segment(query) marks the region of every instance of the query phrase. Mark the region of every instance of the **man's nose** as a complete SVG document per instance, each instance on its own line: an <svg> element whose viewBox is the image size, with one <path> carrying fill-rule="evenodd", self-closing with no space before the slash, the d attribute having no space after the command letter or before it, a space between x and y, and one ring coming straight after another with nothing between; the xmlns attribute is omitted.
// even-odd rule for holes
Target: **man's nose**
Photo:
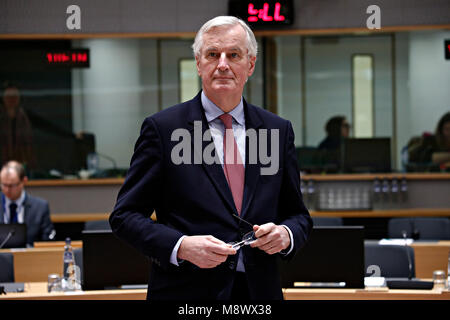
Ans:
<svg viewBox="0 0 450 320"><path fill-rule="evenodd" d="M220 71L224 71L228 69L229 67L227 57L225 53L221 53L219 60L218 68Z"/></svg>

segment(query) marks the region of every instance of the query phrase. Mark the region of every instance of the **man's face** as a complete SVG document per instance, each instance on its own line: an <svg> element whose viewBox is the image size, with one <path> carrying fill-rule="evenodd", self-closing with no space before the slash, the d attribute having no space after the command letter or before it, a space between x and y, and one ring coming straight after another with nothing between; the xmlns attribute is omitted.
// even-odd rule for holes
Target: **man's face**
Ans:
<svg viewBox="0 0 450 320"><path fill-rule="evenodd" d="M241 96L247 79L253 73L255 65L256 57L249 58L247 48L246 31L239 25L234 26L224 26L212 28L209 32L203 35L203 44L199 56L196 57L198 73L202 80L202 87L208 97L213 100L223 98L229 96Z"/></svg>
<svg viewBox="0 0 450 320"><path fill-rule="evenodd" d="M349 123L345 120L342 122L341 129L341 136L345 138L348 138L349 136L350 131L350 127Z"/></svg>
<svg viewBox="0 0 450 320"><path fill-rule="evenodd" d="M0 176L1 188L2 192L5 196L11 200L17 200L20 196L24 187L24 182L25 184L26 178L21 181L18 175L14 170L7 169L1 170Z"/></svg>

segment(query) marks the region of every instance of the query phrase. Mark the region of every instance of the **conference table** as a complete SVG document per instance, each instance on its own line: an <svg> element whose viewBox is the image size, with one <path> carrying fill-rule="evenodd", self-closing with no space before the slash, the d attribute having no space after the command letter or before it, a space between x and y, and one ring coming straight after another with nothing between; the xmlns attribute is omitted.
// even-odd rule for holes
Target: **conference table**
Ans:
<svg viewBox="0 0 450 320"><path fill-rule="evenodd" d="M0 252L10 252L14 255L15 267L15 281L24 283L24 292L18 293L8 293L4 295L0 295L0 299L29 300L146 300L146 289L126 289L47 293L47 280L48 274L55 273L62 274L63 242L42 243L35 243L35 248L17 249L2 249ZM283 292L285 300L450 300L450 295L449 291L429 290L393 290L385 288L347 289L333 289L285 288ZM450 247L450 241L439 241L435 242L416 242L411 245L415 252L416 278L431 279L434 270L440 270L447 271L447 264ZM74 248L82 248L82 241L73 241Z"/></svg>
<svg viewBox="0 0 450 320"><path fill-rule="evenodd" d="M40 242L35 244L35 248L13 249L0 249L0 252L11 252L14 256L14 270L16 282L42 282L47 281L48 274L55 273L62 274L62 263L64 248L64 242ZM441 270L447 273L447 267L450 248L450 241L438 241L434 242L415 242L410 245L414 248L415 260L416 277L424 279L426 278L431 279L435 270ZM72 241L73 248L82 248L82 242L80 241Z"/></svg>
<svg viewBox="0 0 450 320"><path fill-rule="evenodd" d="M397 289L393 290L385 288L347 289L312 289L288 288L283 290L284 299L287 300L450 300L450 291L434 289L430 290L401 290ZM0 300L145 300L147 289L128 289L106 290L81 291L71 292L57 292L47 293L47 282L33 282L24 284L25 293L8 293L5 295L0 295Z"/></svg>

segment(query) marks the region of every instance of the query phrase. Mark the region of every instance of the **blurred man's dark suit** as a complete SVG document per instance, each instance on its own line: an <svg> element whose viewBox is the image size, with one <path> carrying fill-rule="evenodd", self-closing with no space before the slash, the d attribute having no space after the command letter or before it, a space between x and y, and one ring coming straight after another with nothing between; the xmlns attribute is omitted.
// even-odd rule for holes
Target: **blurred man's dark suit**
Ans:
<svg viewBox="0 0 450 320"><path fill-rule="evenodd" d="M27 227L27 244L32 246L35 241L45 241L52 240L55 234L55 230L50 218L50 214L48 202L46 200L36 197L32 196L27 193L23 204L24 206L24 222ZM0 208L0 223L4 223L4 210L3 205Z"/></svg>

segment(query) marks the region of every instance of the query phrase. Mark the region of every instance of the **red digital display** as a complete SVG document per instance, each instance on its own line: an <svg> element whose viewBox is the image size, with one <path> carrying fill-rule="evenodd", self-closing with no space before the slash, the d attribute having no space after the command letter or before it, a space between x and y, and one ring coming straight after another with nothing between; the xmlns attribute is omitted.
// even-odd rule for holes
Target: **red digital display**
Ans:
<svg viewBox="0 0 450 320"><path fill-rule="evenodd" d="M282 15L280 15L281 4L277 1L274 5L274 11L273 16L269 15L269 11L270 7L269 3L265 2L262 9L255 9L255 7L253 3L249 3L248 6L248 19L247 17L248 22L257 22L259 18L260 19L264 21L284 21L286 18Z"/></svg>
<svg viewBox="0 0 450 320"><path fill-rule="evenodd" d="M246 1L240 0L229 0L229 14L240 18L246 21L250 25L254 27L263 27L274 26L291 25L293 22L294 13L292 0L250 0Z"/></svg>
<svg viewBox="0 0 450 320"><path fill-rule="evenodd" d="M73 50L55 51L46 51L45 56L46 64L50 66L56 66L79 67L89 67L89 50L85 49L71 49Z"/></svg>

